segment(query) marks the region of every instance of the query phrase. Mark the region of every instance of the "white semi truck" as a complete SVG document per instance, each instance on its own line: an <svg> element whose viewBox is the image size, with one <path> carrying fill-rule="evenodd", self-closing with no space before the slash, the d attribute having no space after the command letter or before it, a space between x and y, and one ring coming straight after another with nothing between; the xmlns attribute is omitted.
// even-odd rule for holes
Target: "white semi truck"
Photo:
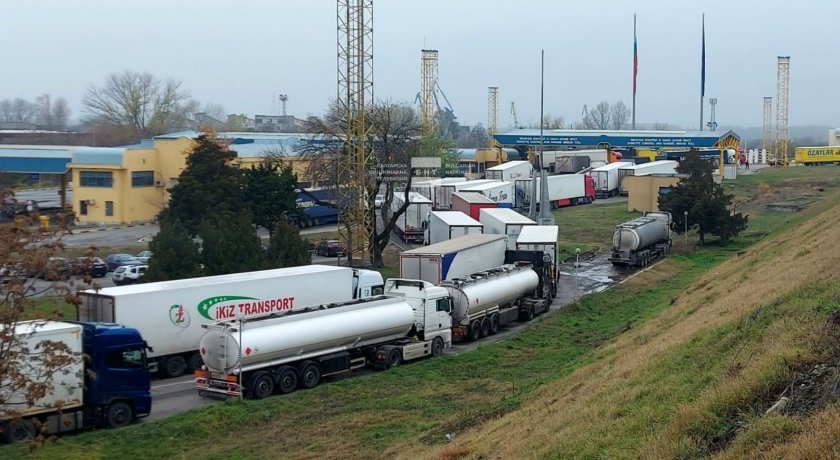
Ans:
<svg viewBox="0 0 840 460"><path fill-rule="evenodd" d="M516 243L516 249L522 251L540 251L550 258L551 263L557 264L557 245L559 233L559 226L555 225L530 225L522 228Z"/></svg>
<svg viewBox="0 0 840 460"><path fill-rule="evenodd" d="M453 193L458 192L464 189L487 183L496 182L495 180L485 179L480 179L478 180L467 180L459 182L441 184L436 190L434 201L434 209L439 210L451 210L451 197Z"/></svg>
<svg viewBox="0 0 840 460"><path fill-rule="evenodd" d="M503 235L507 238L507 249L515 249L518 236L524 226L531 225L536 225L536 222L522 215L511 209L499 208L494 209L490 208L486 208L480 210L480 221L485 227L485 234Z"/></svg>
<svg viewBox="0 0 840 460"><path fill-rule="evenodd" d="M478 234L483 233L483 225L466 214L459 211L432 211L429 216L428 223L426 227L426 236L424 239L424 244L429 245L452 239L461 236L469 234Z"/></svg>
<svg viewBox="0 0 840 460"><path fill-rule="evenodd" d="M519 161L511 161L485 169L485 175L486 179L490 179L502 181L512 182L518 179L530 178L532 174L532 167L529 161L517 160Z"/></svg>
<svg viewBox="0 0 840 460"><path fill-rule="evenodd" d="M367 366L382 370L419 358L438 355L451 346L451 301L447 290L421 281L412 281L403 296L385 297L332 305L295 312L284 317L226 322L208 326L200 344L204 368L195 372L195 382L200 395L226 397L243 395L259 400L276 393L285 394L300 388L308 389L317 386L323 378ZM398 280L396 286L408 284Z"/></svg>
<svg viewBox="0 0 840 460"><path fill-rule="evenodd" d="M424 238L426 218L432 209L432 201L419 193L410 191L408 197L409 203L404 212L396 221L396 227L404 241L410 241L422 243ZM396 212L405 204L405 197L404 193L395 193L392 200L391 208L391 212Z"/></svg>
<svg viewBox="0 0 840 460"><path fill-rule="evenodd" d="M384 281L378 272L331 266L311 265L306 266L106 288L81 292L78 320L117 323L138 329L153 350L149 352L150 368L167 377L176 377L200 367L199 341L204 332L202 325L230 319L283 315L295 310L356 299L382 295Z"/></svg>
<svg viewBox="0 0 840 460"><path fill-rule="evenodd" d="M504 261L506 242L503 235L469 234L435 244L402 252L400 256L400 278L423 280L435 284L445 280L463 276L502 265Z"/></svg>
<svg viewBox="0 0 840 460"><path fill-rule="evenodd" d="M671 160L659 160L651 162L626 166L619 169L618 175L619 189L619 194L623 196L627 196L627 191L625 185L624 178L628 176L641 176L657 174L676 174L677 161Z"/></svg>
<svg viewBox="0 0 840 460"><path fill-rule="evenodd" d="M671 216L669 212L646 212L643 217L639 217L623 223L616 226L613 238L613 249L609 259L614 265L645 266L655 259L669 253L672 243L670 234Z"/></svg>
<svg viewBox="0 0 840 460"><path fill-rule="evenodd" d="M467 187L461 188L460 193L478 193L496 202L499 207L513 207L515 196L514 183L506 181L494 181ZM450 207L451 205L451 197L450 199Z"/></svg>
<svg viewBox="0 0 840 460"><path fill-rule="evenodd" d="M608 198L619 194L619 169L629 167L634 164L630 162L615 162L592 169L589 173L595 182L595 190L597 198Z"/></svg>

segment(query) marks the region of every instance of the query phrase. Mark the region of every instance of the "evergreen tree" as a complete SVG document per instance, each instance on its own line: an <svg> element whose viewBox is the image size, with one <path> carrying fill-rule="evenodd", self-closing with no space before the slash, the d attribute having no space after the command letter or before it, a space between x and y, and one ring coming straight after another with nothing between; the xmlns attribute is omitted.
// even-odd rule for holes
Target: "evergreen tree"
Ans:
<svg viewBox="0 0 840 460"><path fill-rule="evenodd" d="M300 237L299 230L294 226L288 223L285 217L281 216L274 230L274 237L271 241L267 253L268 264L272 268L277 268L307 265L310 263L310 256L305 241Z"/></svg>
<svg viewBox="0 0 840 460"><path fill-rule="evenodd" d="M278 223L278 219L286 213L295 209L297 194L295 190L296 177L292 171L291 167L285 166L281 169L276 165L268 163L263 163L255 167L244 171L243 176L244 181L243 186L245 203L252 215L254 225L266 229L269 233L269 237L273 241L275 227Z"/></svg>
<svg viewBox="0 0 840 460"><path fill-rule="evenodd" d="M197 234L202 222L207 216L241 210L244 206L244 202L239 170L230 164L237 156L226 147L217 143L215 139L203 134L196 140L197 144L187 158L185 168L179 177L179 183L172 188L169 206L160 216L161 220L172 218L180 220L191 236Z"/></svg>
<svg viewBox="0 0 840 460"><path fill-rule="evenodd" d="M698 153L693 149L678 166L678 172L689 175L660 200L660 209L672 213L675 230L679 233L685 232L686 220L685 211L688 211L688 228L697 228L700 246L704 244L706 234L718 236L722 245L728 244L730 238L737 235L746 227L747 217L739 213L734 214L730 212L733 196L725 194L722 187L714 182L711 163L699 157Z"/></svg>
<svg viewBox="0 0 840 460"><path fill-rule="evenodd" d="M222 212L208 216L200 225L199 235L202 240L202 251L201 258L204 268L204 275L216 275L261 270L266 268L265 252L252 224L249 214L244 209L236 213L230 212Z"/></svg>
<svg viewBox="0 0 840 460"><path fill-rule="evenodd" d="M151 241L149 246L154 255L149 262L149 267L146 273L142 278L143 282L162 281L195 277L201 275L199 248L192 240L186 229L178 219L167 219L160 222L160 231Z"/></svg>

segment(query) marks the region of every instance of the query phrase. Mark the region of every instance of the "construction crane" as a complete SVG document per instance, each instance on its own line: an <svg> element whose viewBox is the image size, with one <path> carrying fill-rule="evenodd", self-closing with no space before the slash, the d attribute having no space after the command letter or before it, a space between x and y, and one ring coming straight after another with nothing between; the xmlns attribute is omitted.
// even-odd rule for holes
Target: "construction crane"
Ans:
<svg viewBox="0 0 840 460"><path fill-rule="evenodd" d="M495 143L494 136L498 130L498 87L488 87L488 128L489 146L493 147Z"/></svg>
<svg viewBox="0 0 840 460"><path fill-rule="evenodd" d="M514 126L515 128L519 128L519 127L515 106L515 102L511 101L510 107L510 111L513 118Z"/></svg>

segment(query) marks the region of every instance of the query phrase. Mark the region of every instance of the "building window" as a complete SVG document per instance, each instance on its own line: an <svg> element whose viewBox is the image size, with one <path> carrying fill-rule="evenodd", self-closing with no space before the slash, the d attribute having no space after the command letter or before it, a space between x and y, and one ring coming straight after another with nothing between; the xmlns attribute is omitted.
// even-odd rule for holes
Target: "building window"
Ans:
<svg viewBox="0 0 840 460"><path fill-rule="evenodd" d="M131 178L132 182L132 187L148 187L154 185L154 171L134 171Z"/></svg>
<svg viewBox="0 0 840 460"><path fill-rule="evenodd" d="M114 215L113 202L114 201L105 201L105 215L111 217Z"/></svg>
<svg viewBox="0 0 840 460"><path fill-rule="evenodd" d="M113 187L113 174L109 171L80 171L79 175L80 181L80 186L87 187Z"/></svg>
<svg viewBox="0 0 840 460"><path fill-rule="evenodd" d="M87 200L80 200L80 215L87 215L88 213L88 204Z"/></svg>

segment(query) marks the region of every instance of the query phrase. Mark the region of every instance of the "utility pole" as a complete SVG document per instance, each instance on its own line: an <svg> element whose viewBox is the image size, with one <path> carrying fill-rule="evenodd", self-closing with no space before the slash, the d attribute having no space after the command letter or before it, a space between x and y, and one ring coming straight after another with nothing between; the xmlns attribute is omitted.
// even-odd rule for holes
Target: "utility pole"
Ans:
<svg viewBox="0 0 840 460"><path fill-rule="evenodd" d="M763 140L764 158L764 162L767 163L767 158L771 145L771 135L772 121L771 117L772 111L772 97L763 97Z"/></svg>
<svg viewBox="0 0 840 460"><path fill-rule="evenodd" d="M550 209L548 193L547 174L544 165L544 156L543 152L544 148L544 50L541 50L541 76L540 107L540 151L539 149L540 162L540 216L538 221L539 225L554 225L555 221L554 216Z"/></svg>
<svg viewBox="0 0 840 460"><path fill-rule="evenodd" d="M789 100L789 78L790 56L778 56L777 73L777 100L776 123L776 160L777 164L783 164L786 168L788 165L788 159L787 154L789 138L788 126Z"/></svg>
<svg viewBox="0 0 840 460"><path fill-rule="evenodd" d="M498 130L498 87L488 87L488 127L489 147L494 147L494 136Z"/></svg>

